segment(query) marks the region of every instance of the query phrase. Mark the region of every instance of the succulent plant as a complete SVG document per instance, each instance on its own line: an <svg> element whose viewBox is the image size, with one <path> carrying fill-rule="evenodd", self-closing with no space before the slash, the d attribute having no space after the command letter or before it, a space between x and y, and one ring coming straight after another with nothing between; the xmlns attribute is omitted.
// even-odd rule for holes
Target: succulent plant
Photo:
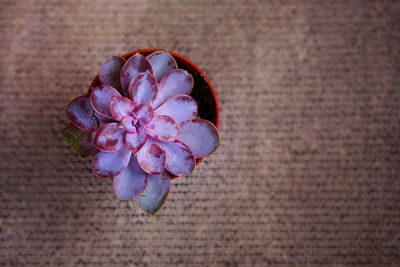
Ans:
<svg viewBox="0 0 400 267"><path fill-rule="evenodd" d="M130 57L127 61L123 57L111 56L100 68L99 77L101 85L91 88L88 95L83 95L76 98L67 105L65 112L71 123L63 129L64 136L82 157L93 155L92 164L93 173L103 178L112 178L117 196L122 200L135 199L140 208L149 213L153 214L161 207L170 191L170 177L175 176L186 176L192 173L196 164L196 159L209 155L217 149L220 143L218 131L212 123L197 116L198 106L195 100L189 95L193 87L193 78L186 70L178 69L175 59L166 51L157 51L146 57L138 53Z"/></svg>

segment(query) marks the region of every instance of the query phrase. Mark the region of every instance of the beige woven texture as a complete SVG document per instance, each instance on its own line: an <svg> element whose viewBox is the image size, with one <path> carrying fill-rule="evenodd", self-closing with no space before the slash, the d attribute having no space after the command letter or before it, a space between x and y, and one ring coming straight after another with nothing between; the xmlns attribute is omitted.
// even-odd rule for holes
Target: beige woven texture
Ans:
<svg viewBox="0 0 400 267"><path fill-rule="evenodd" d="M51 1L45 0L29 1L1 0L0 8L0 265L15 266L279 266L395 266L400 264L400 67L400 5L394 1L256 1L252 0L232 1L185 0L181 1L87 1L79 0ZM74 97L84 93L103 61L110 55L121 54L141 48L165 48L186 56L198 65L208 76L216 90L221 108L221 148L199 165L192 176L173 180L172 191L166 204L156 216L147 215L138 209L133 201L124 202L117 200L111 181L95 177L91 172L90 159L81 160L63 139L59 130L67 123L63 108Z"/></svg>

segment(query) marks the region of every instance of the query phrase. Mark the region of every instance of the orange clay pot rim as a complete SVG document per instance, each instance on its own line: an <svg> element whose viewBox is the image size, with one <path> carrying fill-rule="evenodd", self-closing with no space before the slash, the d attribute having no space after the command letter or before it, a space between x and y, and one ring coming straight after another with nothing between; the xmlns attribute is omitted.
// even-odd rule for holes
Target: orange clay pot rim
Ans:
<svg viewBox="0 0 400 267"><path fill-rule="evenodd" d="M210 89L215 100L216 106L216 117L217 115L216 121L216 125L215 125L218 130L219 126L219 105L216 93L214 88L205 73L195 64L191 61L185 57L175 52L163 49L139 49L141 50L136 50L125 54L120 57L122 57L126 59L137 53L151 53L159 51L166 51L175 57L178 58L192 66L196 71L200 73L202 77L206 82Z"/></svg>
<svg viewBox="0 0 400 267"><path fill-rule="evenodd" d="M185 57L175 52L163 49L154 49L151 48L147 49L141 49L132 51L122 55L120 57L127 59L133 55L137 53L151 53L159 51L166 51L176 58L178 58L183 61L185 62L196 70L202 77L206 82L208 86L210 89L215 101L216 115L216 122L215 126L218 130L219 128L219 120L220 112L218 100L215 90L205 73L195 64L191 61ZM88 90L88 94L90 94L91 90L95 84L99 82L99 75L97 74L90 85ZM196 159L196 166L205 158L203 157ZM176 176L172 175L170 179L175 179L179 177L180 176Z"/></svg>

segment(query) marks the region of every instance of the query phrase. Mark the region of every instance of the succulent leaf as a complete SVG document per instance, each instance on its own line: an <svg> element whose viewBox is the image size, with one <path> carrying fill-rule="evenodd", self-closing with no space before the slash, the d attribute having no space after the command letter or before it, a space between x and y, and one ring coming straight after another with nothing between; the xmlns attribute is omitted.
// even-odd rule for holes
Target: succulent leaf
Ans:
<svg viewBox="0 0 400 267"><path fill-rule="evenodd" d="M138 162L144 171L150 174L161 174L165 167L166 155L165 151L155 142L150 138L148 136L146 141L142 148L137 152L137 156Z"/></svg>
<svg viewBox="0 0 400 267"><path fill-rule="evenodd" d="M181 133L177 139L186 145L193 153L196 158L207 156L216 150L220 144L219 134L215 126L210 122L206 120L200 119L195 119L181 126Z"/></svg>
<svg viewBox="0 0 400 267"><path fill-rule="evenodd" d="M175 120L180 125L189 121L193 119L197 115L198 106L195 100L191 96L185 95L178 95L170 98L156 110L154 112L155 115L165 115L169 116Z"/></svg>
<svg viewBox="0 0 400 267"><path fill-rule="evenodd" d="M130 160L127 167L119 174L113 178L114 188L116 193L121 200L128 200L133 198L140 194L145 190L148 180L148 173L144 172L138 163L135 156L131 156Z"/></svg>
<svg viewBox="0 0 400 267"><path fill-rule="evenodd" d="M125 131L121 128L119 127L119 123L109 123L104 125L99 128L95 135L94 141L94 145L99 149L105 152L113 152L117 151L123 147L125 135Z"/></svg>
<svg viewBox="0 0 400 267"><path fill-rule="evenodd" d="M67 106L65 110L66 115L71 122L76 126L82 130L92 132L96 130L98 126L98 123L94 115L95 112L90 102L89 96L79 96L71 101Z"/></svg>
<svg viewBox="0 0 400 267"><path fill-rule="evenodd" d="M167 73L172 70L177 69L177 64L175 60L168 52L164 51L157 51L147 56L147 58L151 65L153 70L153 73L158 82L159 81L160 81L163 76Z"/></svg>
<svg viewBox="0 0 400 267"><path fill-rule="evenodd" d="M121 70L120 77L120 81L122 89L122 95L126 97L130 96L129 95L128 87L133 78L140 73L143 72L150 71L148 72L153 73L152 68L149 61L142 55L138 53L128 59Z"/></svg>
<svg viewBox="0 0 400 267"><path fill-rule="evenodd" d="M166 164L165 168L174 175L181 176L186 176L192 174L195 167L195 158L191 150L185 145L181 142L176 140L171 142L159 142L160 147L164 149L166 153Z"/></svg>
<svg viewBox="0 0 400 267"><path fill-rule="evenodd" d="M125 143L128 148L136 155L137 152L142 148L146 141L147 137L147 135L143 128L138 128L136 132L129 133L126 133L125 139Z"/></svg>
<svg viewBox="0 0 400 267"><path fill-rule="evenodd" d="M127 61L123 58L115 56L112 56L104 62L100 69L99 76L99 78L102 84L111 86L117 90L122 94L122 90L120 82L120 76L121 70L124 65Z"/></svg>
<svg viewBox="0 0 400 267"><path fill-rule="evenodd" d="M153 109L150 103L142 103L144 104L139 104L139 105L135 107L135 109L133 113L134 117L140 119L145 123L149 122L152 119L153 115Z"/></svg>
<svg viewBox="0 0 400 267"><path fill-rule="evenodd" d="M177 95L184 94L189 95L193 87L193 83L194 83L192 75L186 71L181 69L176 69L178 70L173 70L167 73L161 80L159 84L158 92L153 102L153 108L156 109L164 103L168 99L172 97Z"/></svg>
<svg viewBox="0 0 400 267"><path fill-rule="evenodd" d="M134 107L133 102L129 99L125 97L119 96L113 96L115 97L111 97L110 106L110 112L112 116L115 120L120 121L126 116L131 116L134 109Z"/></svg>
<svg viewBox="0 0 400 267"><path fill-rule="evenodd" d="M69 142L74 150L82 157L86 157L95 153L99 150L94 146L93 145L92 141L93 133L89 132L83 131L73 124L69 123L62 131L63 137L64 135L65 140Z"/></svg>
<svg viewBox="0 0 400 267"><path fill-rule="evenodd" d="M96 112L94 113L94 117L96 117L98 124L98 128L103 125L109 123L115 122L115 119L113 118L107 117L100 114Z"/></svg>
<svg viewBox="0 0 400 267"><path fill-rule="evenodd" d="M112 118L112 116L110 112L110 107L111 97L116 96L120 96L120 93L114 88L108 85L101 85L94 88L90 96L90 101L94 109L100 114L107 117Z"/></svg>
<svg viewBox="0 0 400 267"><path fill-rule="evenodd" d="M170 190L170 176L165 172L161 175L148 175L148 182L146 188L143 193L136 198L136 202L141 209L146 212L150 214L155 214L162 206L165 202L169 194Z"/></svg>
<svg viewBox="0 0 400 267"><path fill-rule="evenodd" d="M121 149L115 152L106 152L100 151L96 153L92 161L92 167L93 173L99 176L106 178L111 178L121 173L125 169L129 162L131 155L131 151L127 147L123 146Z"/></svg>
<svg viewBox="0 0 400 267"><path fill-rule="evenodd" d="M152 101L156 95L158 90L158 86L157 81L153 75L148 72L144 72L139 74L135 77L133 79L130 83L129 86L129 94L135 106L139 105L140 104Z"/></svg>
<svg viewBox="0 0 400 267"><path fill-rule="evenodd" d="M148 134L153 137L157 140L164 141L164 142L169 141L176 139L179 135L181 131L179 125L170 117L165 115L162 115L154 117L153 118L149 123L148 122L145 126L147 134Z"/></svg>

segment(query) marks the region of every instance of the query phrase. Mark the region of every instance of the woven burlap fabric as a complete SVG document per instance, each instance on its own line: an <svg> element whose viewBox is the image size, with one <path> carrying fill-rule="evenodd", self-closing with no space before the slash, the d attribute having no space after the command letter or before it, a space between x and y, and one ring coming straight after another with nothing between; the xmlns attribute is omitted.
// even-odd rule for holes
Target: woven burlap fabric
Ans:
<svg viewBox="0 0 400 267"><path fill-rule="evenodd" d="M271 265L292 266L395 266L400 264L400 141L400 5L394 1L257 1L253 0L233 1L184 0L180 1L95 1L1 0L0 8L0 266L267 266ZM84 93L103 61L110 55L121 54L141 48L165 48L184 55L196 63L208 76L216 90L221 108L221 148L198 166L193 175L173 181L171 194L165 205L155 217L139 211L133 201L125 202L117 200L111 181L92 175L90 159L80 159L63 139L60 130L67 122L63 108L74 97Z"/></svg>

